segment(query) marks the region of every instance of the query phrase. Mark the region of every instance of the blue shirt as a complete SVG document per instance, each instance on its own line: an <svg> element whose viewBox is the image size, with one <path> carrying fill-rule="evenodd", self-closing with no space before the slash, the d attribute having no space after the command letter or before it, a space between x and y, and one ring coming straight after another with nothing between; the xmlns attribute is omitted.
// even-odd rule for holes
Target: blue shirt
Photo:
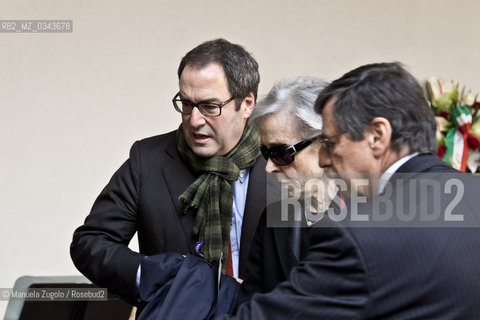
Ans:
<svg viewBox="0 0 480 320"><path fill-rule="evenodd" d="M248 187L249 177L249 169L244 169L246 170L241 170L239 178L232 184L233 199L232 218L232 223L230 233L230 239L232 258L232 264L234 276L238 278L239 274L239 260L240 246L242 226Z"/></svg>

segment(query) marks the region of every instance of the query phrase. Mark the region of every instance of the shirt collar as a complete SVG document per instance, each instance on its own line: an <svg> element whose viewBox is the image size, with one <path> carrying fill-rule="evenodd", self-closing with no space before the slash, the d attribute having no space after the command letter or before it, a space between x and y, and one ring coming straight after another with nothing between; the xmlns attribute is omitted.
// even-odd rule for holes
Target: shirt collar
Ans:
<svg viewBox="0 0 480 320"><path fill-rule="evenodd" d="M382 175L379 182L379 194L383 193L387 183L392 176L402 165L415 156L418 155L418 152L414 152L416 153L413 153L403 157L392 164Z"/></svg>
<svg viewBox="0 0 480 320"><path fill-rule="evenodd" d="M239 176L237 180L242 184L243 184L249 172L249 170L247 169L242 169L244 170L240 170Z"/></svg>

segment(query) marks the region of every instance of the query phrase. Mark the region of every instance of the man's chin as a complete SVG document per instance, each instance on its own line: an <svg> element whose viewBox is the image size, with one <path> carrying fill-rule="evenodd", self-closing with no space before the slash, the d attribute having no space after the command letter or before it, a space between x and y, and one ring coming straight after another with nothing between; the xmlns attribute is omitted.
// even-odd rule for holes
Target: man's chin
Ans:
<svg viewBox="0 0 480 320"><path fill-rule="evenodd" d="M187 143L190 147L195 155L199 157L208 158L219 154L218 149L213 146L209 145L205 145L191 144L187 142Z"/></svg>
<svg viewBox="0 0 480 320"><path fill-rule="evenodd" d="M215 155L215 152L210 149L211 148L203 147L195 147L197 148L192 148L193 153L197 156L200 157L207 158L211 157Z"/></svg>

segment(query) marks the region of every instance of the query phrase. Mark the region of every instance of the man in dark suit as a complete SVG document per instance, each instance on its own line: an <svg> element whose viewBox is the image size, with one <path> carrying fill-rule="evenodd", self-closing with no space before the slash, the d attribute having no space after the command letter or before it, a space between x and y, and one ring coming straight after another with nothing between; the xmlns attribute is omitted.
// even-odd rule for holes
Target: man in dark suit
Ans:
<svg viewBox="0 0 480 320"><path fill-rule="evenodd" d="M320 224L323 232L316 232L306 257L290 274L289 280L276 287L271 293L254 295L250 301L240 306L234 319L478 319L480 312L480 245L478 207L479 178L453 170L431 154L436 151L434 117L416 80L397 63L365 65L346 74L323 90L315 106L324 118L323 136L319 138L323 145L319 155L320 165L334 170L347 184L346 212L326 215Z"/></svg>
<svg viewBox="0 0 480 320"><path fill-rule="evenodd" d="M216 263L223 255L227 273L237 277L245 277L245 265L254 233L266 201L265 161L259 157L260 136L258 132L245 124L255 105L259 80L258 65L251 55L240 46L221 39L203 43L192 50L183 58L178 69L179 91L173 98L173 107L182 114L182 125L176 131L138 141L132 146L129 158L119 169L97 199L84 224L75 231L71 247L71 256L77 268L93 282L133 304L139 304L138 288L140 280L144 276L140 267L142 257L167 252L202 255L209 262ZM140 253L133 252L127 246L136 231L138 235Z"/></svg>

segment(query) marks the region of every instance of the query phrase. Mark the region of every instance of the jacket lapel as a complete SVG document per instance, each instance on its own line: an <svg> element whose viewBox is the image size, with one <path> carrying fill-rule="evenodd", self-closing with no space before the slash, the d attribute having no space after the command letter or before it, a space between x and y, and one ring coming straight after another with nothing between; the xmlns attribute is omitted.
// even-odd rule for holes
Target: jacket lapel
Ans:
<svg viewBox="0 0 480 320"><path fill-rule="evenodd" d="M294 266L298 263L297 259L294 254L292 249L289 245L291 242L291 228L281 227L273 229L273 233L275 242L275 247L277 251L277 255L279 258L282 270L285 278L288 278L289 273L293 266ZM288 241L285 240L288 239Z"/></svg>
<svg viewBox="0 0 480 320"><path fill-rule="evenodd" d="M174 204L185 235L190 245L190 249L192 253L194 252L193 243L193 230L195 218L192 214L184 214L181 212L183 205L178 199L181 194L195 181L195 177L192 171L189 170L187 166L183 163L178 154L175 144L172 144L167 147L165 151L172 157L172 161L162 169L171 200Z"/></svg>
<svg viewBox="0 0 480 320"><path fill-rule="evenodd" d="M259 157L251 168L249 176L249 182L247 191L247 195L243 220L241 238L239 264L240 274L243 275L245 271L251 244L258 225L259 220L263 211L266 206L266 176L265 169L266 161L261 157Z"/></svg>

